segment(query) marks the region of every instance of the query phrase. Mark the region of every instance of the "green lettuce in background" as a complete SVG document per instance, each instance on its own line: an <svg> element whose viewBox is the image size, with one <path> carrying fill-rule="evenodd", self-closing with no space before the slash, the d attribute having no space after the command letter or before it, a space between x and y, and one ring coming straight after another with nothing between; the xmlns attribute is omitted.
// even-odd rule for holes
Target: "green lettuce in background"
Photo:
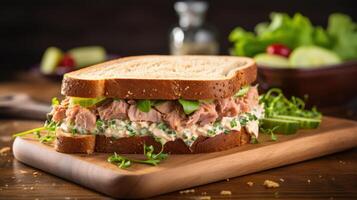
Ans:
<svg viewBox="0 0 357 200"><path fill-rule="evenodd" d="M288 14L282 13L271 13L270 17L271 21L270 23L266 22L260 23L255 26L255 33L247 31L240 27L235 28L229 35L229 40L234 43L231 53L232 55L253 57L257 54L265 52L266 47L271 44L278 43L283 44L292 49L305 45L314 45L330 49L337 53L343 60L357 59L357 24L347 15L337 13L329 15L328 25L326 29L319 26L313 26L308 18L297 12L292 18Z"/></svg>

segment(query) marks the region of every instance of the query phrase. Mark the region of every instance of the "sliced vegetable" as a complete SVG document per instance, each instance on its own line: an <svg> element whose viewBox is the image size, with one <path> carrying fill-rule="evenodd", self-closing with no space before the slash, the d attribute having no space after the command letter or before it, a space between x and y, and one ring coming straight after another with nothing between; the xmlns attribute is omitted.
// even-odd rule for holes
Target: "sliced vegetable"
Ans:
<svg viewBox="0 0 357 200"><path fill-rule="evenodd" d="M199 109L199 103L198 101L188 100L179 99L178 101L182 106L185 114L188 115Z"/></svg>
<svg viewBox="0 0 357 200"><path fill-rule="evenodd" d="M292 53L289 60L291 66L296 67L315 67L332 65L341 63L341 60L337 54L332 51L329 50L321 47L315 46L302 46L297 48L292 52Z"/></svg>
<svg viewBox="0 0 357 200"><path fill-rule="evenodd" d="M288 67L290 66L289 61L287 58L282 56L269 54L263 53L255 56L254 58L257 64L262 66L277 67Z"/></svg>
<svg viewBox="0 0 357 200"><path fill-rule="evenodd" d="M281 119L297 121L299 124L300 128L307 129L313 129L317 128L320 124L321 123L321 119L308 118L292 116L282 115L277 115L273 118Z"/></svg>
<svg viewBox="0 0 357 200"><path fill-rule="evenodd" d="M70 100L70 105L79 105L83 107L88 107L93 106L102 101L106 99L105 97L93 98L87 98L75 97L71 97Z"/></svg>
<svg viewBox="0 0 357 200"><path fill-rule="evenodd" d="M89 46L85 47L80 47L74 48L68 51L69 55L73 58L76 64L76 67L79 68L85 67L91 65L105 61L106 57L106 52L104 48L99 46Z"/></svg>
<svg viewBox="0 0 357 200"><path fill-rule="evenodd" d="M276 133L287 134L292 134L296 133L299 128L299 122L292 120L283 119L271 118L264 118L263 120L262 118L262 123L261 127L265 129L274 129L275 134Z"/></svg>
<svg viewBox="0 0 357 200"><path fill-rule="evenodd" d="M40 66L40 69L43 74L51 74L55 72L58 65L62 58L63 54L61 50L55 47L50 47L48 48L47 48L42 58Z"/></svg>
<svg viewBox="0 0 357 200"><path fill-rule="evenodd" d="M154 101L150 100L138 100L137 102L137 106L140 111L145 112L149 112L151 108L155 103Z"/></svg>
<svg viewBox="0 0 357 200"><path fill-rule="evenodd" d="M53 97L51 101L52 106L56 106L60 104L60 103L57 97Z"/></svg>
<svg viewBox="0 0 357 200"><path fill-rule="evenodd" d="M235 98L240 97L241 97L247 94L250 88L250 85L245 85L247 86L243 86L234 96Z"/></svg>

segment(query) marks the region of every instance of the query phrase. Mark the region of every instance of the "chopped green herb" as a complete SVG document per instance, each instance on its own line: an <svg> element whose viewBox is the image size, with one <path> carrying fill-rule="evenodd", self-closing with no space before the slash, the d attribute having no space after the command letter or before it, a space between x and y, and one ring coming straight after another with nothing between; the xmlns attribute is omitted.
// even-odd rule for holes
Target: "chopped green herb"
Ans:
<svg viewBox="0 0 357 200"><path fill-rule="evenodd" d="M162 122L158 124L157 127L159 129L164 131L168 129L167 125L164 123Z"/></svg>
<svg viewBox="0 0 357 200"><path fill-rule="evenodd" d="M210 137L211 136L215 135L215 131L213 130L208 130L207 133Z"/></svg>
<svg viewBox="0 0 357 200"><path fill-rule="evenodd" d="M258 119L254 114L250 113L246 113L247 117L248 117L249 121L254 121Z"/></svg>
<svg viewBox="0 0 357 200"><path fill-rule="evenodd" d="M238 125L236 120L234 119L233 118L230 122L230 126L233 128L237 126Z"/></svg>
<svg viewBox="0 0 357 200"><path fill-rule="evenodd" d="M215 126L215 128L220 126L221 121L220 123L220 121L215 121L213 125L214 128Z"/></svg>
<svg viewBox="0 0 357 200"><path fill-rule="evenodd" d="M188 115L199 109L199 105L200 105L199 101L187 100L179 99L178 101L182 106L185 114Z"/></svg>
<svg viewBox="0 0 357 200"><path fill-rule="evenodd" d="M248 120L248 119L244 117L240 117L242 118L239 118L239 121L242 126L245 126L247 124Z"/></svg>
<svg viewBox="0 0 357 200"><path fill-rule="evenodd" d="M74 135L78 133L78 130L75 128L71 128L71 134Z"/></svg>
<svg viewBox="0 0 357 200"><path fill-rule="evenodd" d="M105 128L105 124L103 120L97 120L96 123L97 130L100 132L104 132Z"/></svg>
<svg viewBox="0 0 357 200"><path fill-rule="evenodd" d="M139 133L142 135L145 135L149 133L150 132L147 128L144 128L140 129Z"/></svg>
<svg viewBox="0 0 357 200"><path fill-rule="evenodd" d="M125 127L128 132L129 132L129 136L135 136L136 132L136 130L129 124L128 123Z"/></svg>
<svg viewBox="0 0 357 200"><path fill-rule="evenodd" d="M170 129L171 130L169 130L166 132L170 135L176 135L176 132L175 131Z"/></svg>

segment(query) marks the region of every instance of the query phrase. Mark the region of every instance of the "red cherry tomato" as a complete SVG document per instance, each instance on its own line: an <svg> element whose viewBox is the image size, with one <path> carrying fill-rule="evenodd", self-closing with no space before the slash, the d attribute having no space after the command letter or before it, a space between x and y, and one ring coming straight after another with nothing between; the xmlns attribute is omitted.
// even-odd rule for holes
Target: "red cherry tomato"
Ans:
<svg viewBox="0 0 357 200"><path fill-rule="evenodd" d="M289 56L291 52L291 50L286 46L282 44L273 44L269 45L266 49L266 51L268 54L281 55L279 56L289 57Z"/></svg>
<svg viewBox="0 0 357 200"><path fill-rule="evenodd" d="M73 58L69 55L67 54L65 54L59 64L59 66L66 67L73 67L75 66L75 62Z"/></svg>

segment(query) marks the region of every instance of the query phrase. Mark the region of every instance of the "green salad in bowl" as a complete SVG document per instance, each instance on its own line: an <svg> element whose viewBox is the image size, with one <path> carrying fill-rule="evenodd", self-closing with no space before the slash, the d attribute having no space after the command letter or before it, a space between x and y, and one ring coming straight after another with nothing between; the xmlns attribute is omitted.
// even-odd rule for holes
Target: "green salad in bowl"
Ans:
<svg viewBox="0 0 357 200"><path fill-rule="evenodd" d="M254 32L249 32L240 27L235 28L229 35L229 40L234 44L230 52L233 55L254 57L259 66L264 66L282 68L313 68L339 64L346 61L357 59L357 23L352 20L349 16L338 13L331 14L328 19L328 24L326 28L319 26L314 26L308 18L297 12L292 18L288 14L282 13L271 13L270 18L271 22L263 22L256 25Z"/></svg>

